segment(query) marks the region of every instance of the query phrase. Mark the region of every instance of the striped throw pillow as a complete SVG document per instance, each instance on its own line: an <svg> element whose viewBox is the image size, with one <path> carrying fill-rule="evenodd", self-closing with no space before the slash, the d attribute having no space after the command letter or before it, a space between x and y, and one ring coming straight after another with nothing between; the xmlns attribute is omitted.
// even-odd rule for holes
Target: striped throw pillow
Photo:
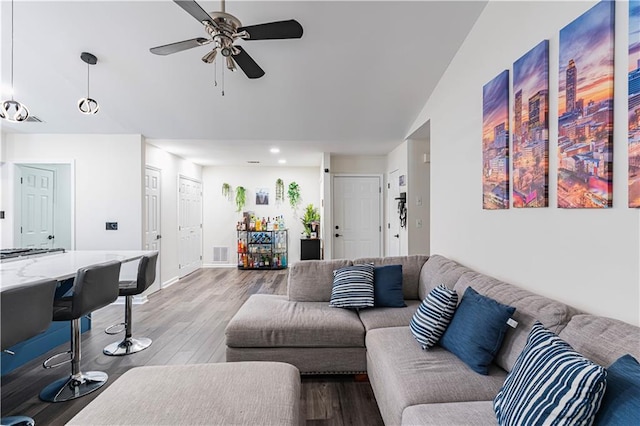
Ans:
<svg viewBox="0 0 640 426"><path fill-rule="evenodd" d="M494 400L494 407L499 425L591 425L600 405L606 386L606 369L588 360L556 335L543 327L540 322L536 322L529 335L525 346L507 377L503 386Z"/></svg>
<svg viewBox="0 0 640 426"><path fill-rule="evenodd" d="M440 284L429 293L422 302L416 311L410 323L410 329L414 337L420 344L424 350L436 344L445 331L453 316L458 302L458 296L456 291L448 288L444 285Z"/></svg>
<svg viewBox="0 0 640 426"><path fill-rule="evenodd" d="M333 284L330 302L330 306L334 307L349 308L365 308L374 306L374 268L373 264L359 264L338 269L333 272L334 276Z"/></svg>

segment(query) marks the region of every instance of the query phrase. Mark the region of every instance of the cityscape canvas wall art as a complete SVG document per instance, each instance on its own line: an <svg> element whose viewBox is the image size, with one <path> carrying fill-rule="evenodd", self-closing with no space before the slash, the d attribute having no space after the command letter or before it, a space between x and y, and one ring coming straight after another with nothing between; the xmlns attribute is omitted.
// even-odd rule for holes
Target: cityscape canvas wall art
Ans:
<svg viewBox="0 0 640 426"><path fill-rule="evenodd" d="M483 165L483 209L509 209L509 167L508 163L509 135L509 118L508 114L509 104L509 71L505 70L483 87L483 127L482 131Z"/></svg>
<svg viewBox="0 0 640 426"><path fill-rule="evenodd" d="M558 141L558 208L603 208L612 207L613 112L614 44L614 1L601 1L560 31L559 58Z"/></svg>
<svg viewBox="0 0 640 426"><path fill-rule="evenodd" d="M629 54L628 77L628 127L629 135L628 146L629 168L629 181L628 185L629 207L637 208L640 207L640 0L631 0L629 3Z"/></svg>
<svg viewBox="0 0 640 426"><path fill-rule="evenodd" d="M532 49L515 62L513 68L513 90L514 96L512 133L513 137L513 151L512 156L513 172L513 207L548 207L548 143L549 139L548 112L549 80L549 41L545 40Z"/></svg>

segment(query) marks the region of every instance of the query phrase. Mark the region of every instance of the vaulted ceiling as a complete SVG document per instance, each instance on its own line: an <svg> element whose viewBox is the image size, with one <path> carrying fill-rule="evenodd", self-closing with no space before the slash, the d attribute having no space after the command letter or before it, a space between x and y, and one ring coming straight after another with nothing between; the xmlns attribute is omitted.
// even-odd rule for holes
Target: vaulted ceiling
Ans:
<svg viewBox="0 0 640 426"><path fill-rule="evenodd" d="M318 165L320 153L385 155L407 137L407 132L485 5L485 1L254 1L227 1L225 10L248 25L294 18L305 28L303 38L295 40L239 41L266 73L261 79L250 80L239 70L233 73L203 63L200 58L212 48L204 46L167 56L151 55L151 47L206 35L203 26L172 1L14 1L14 98L24 103L43 123L1 123L4 133L142 134L150 142L201 165L242 164L251 156L260 156L272 146L279 146L289 165ZM2 99L9 97L11 53L11 2L1 0L1 69ZM98 63L90 68L90 95L101 103L98 115L86 116L78 112L76 102L87 93L87 65L79 59L83 50L97 55ZM205 11L220 11L219 1L199 1Z"/></svg>

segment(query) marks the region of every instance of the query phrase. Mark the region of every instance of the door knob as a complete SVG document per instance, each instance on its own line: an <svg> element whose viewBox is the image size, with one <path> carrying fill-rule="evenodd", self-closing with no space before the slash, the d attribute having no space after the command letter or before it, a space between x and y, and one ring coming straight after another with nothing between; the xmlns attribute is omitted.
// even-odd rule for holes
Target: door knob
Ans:
<svg viewBox="0 0 640 426"><path fill-rule="evenodd" d="M51 240L55 238L53 235L50 235L46 238L49 240Z"/></svg>
<svg viewBox="0 0 640 426"><path fill-rule="evenodd" d="M399 234L395 234L394 237L399 238Z"/></svg>
<svg viewBox="0 0 640 426"><path fill-rule="evenodd" d="M339 237L342 235L337 233L336 232L335 237Z"/></svg>
<svg viewBox="0 0 640 426"><path fill-rule="evenodd" d="M157 235L156 238L156 240L158 240L162 238L162 236L161 235Z"/></svg>

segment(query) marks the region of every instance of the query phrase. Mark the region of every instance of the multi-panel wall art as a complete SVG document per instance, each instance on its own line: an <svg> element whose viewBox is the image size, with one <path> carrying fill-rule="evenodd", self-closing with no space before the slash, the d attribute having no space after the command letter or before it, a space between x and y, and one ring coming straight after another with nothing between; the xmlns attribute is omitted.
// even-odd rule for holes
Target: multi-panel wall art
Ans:
<svg viewBox="0 0 640 426"><path fill-rule="evenodd" d="M629 207L640 208L640 0L631 0L629 3L629 55L628 78L628 124L629 136L628 145L629 167Z"/></svg>
<svg viewBox="0 0 640 426"><path fill-rule="evenodd" d="M612 207L613 113L614 43L614 1L601 1L560 31L559 50L558 149L558 208L603 208Z"/></svg>
<svg viewBox="0 0 640 426"><path fill-rule="evenodd" d="M509 209L509 169L508 160L509 138L509 71L505 70L483 87L483 133L482 137L483 157L483 209Z"/></svg>
<svg viewBox="0 0 640 426"><path fill-rule="evenodd" d="M549 140L548 111L549 82L548 75L549 42L545 40L532 49L513 64L513 91L514 95L513 116L513 151L512 155L513 171L513 207L548 207L548 144Z"/></svg>

